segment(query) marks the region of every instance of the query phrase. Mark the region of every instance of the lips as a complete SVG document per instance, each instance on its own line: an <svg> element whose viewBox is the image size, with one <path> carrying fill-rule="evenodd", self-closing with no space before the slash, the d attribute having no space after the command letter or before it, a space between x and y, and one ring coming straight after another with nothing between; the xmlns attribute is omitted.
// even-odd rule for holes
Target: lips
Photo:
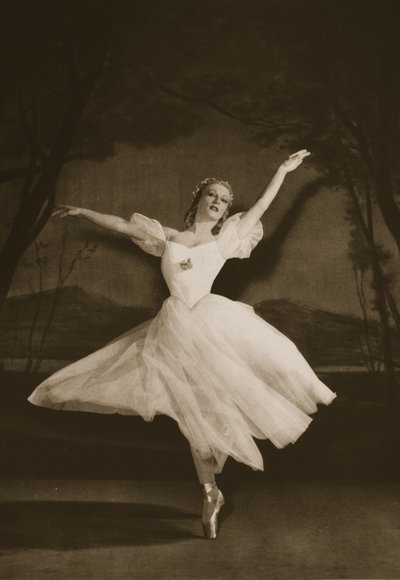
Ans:
<svg viewBox="0 0 400 580"><path fill-rule="evenodd" d="M219 208L217 206L213 205L211 205L210 207L210 211L211 210L215 212L218 212L219 210Z"/></svg>

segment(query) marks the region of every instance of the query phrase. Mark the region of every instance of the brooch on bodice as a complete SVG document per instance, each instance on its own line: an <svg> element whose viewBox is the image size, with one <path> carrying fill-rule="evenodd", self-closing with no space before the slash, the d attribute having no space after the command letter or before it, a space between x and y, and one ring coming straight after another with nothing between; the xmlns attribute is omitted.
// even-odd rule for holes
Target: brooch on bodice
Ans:
<svg viewBox="0 0 400 580"><path fill-rule="evenodd" d="M192 264L191 258L188 258L188 259L181 261L179 264L182 270L187 270L192 268L193 266L193 262Z"/></svg>

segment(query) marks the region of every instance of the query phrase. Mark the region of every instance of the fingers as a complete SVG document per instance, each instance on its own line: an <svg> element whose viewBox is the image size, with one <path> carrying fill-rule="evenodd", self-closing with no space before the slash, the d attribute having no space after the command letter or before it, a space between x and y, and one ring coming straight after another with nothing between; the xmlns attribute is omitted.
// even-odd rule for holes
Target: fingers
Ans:
<svg viewBox="0 0 400 580"><path fill-rule="evenodd" d="M67 205L57 205L51 215L51 217L57 216L61 217L65 217L69 215L71 210L75 209L75 206Z"/></svg>
<svg viewBox="0 0 400 580"><path fill-rule="evenodd" d="M302 159L312 154L306 149L304 149L297 151L297 152L290 155L289 158L298 158Z"/></svg>
<svg viewBox="0 0 400 580"><path fill-rule="evenodd" d="M52 217L65 213L66 210L62 208L60 209L56 209L56 210L52 212L51 217Z"/></svg>
<svg viewBox="0 0 400 580"><path fill-rule="evenodd" d="M284 167L287 172L293 171L302 164L303 160L311 154L307 149L302 149L292 154L283 162L282 167Z"/></svg>

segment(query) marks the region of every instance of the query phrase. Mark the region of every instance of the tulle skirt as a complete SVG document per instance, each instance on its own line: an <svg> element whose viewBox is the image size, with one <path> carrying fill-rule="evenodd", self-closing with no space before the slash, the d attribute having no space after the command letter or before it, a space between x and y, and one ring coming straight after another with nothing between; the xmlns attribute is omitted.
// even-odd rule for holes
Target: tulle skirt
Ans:
<svg viewBox="0 0 400 580"><path fill-rule="evenodd" d="M278 448L294 442L307 429L318 403L330 404L336 395L320 381L293 343L275 328L256 315L252 307L214 294L208 294L191 309L174 296L168 298L155 318L127 332L96 352L58 371L38 386L29 398L30 403L55 409L140 415L149 422L157 414L164 414L176 420L180 429L200 458L215 457L221 470L225 457L229 456L256 469L263 469L263 459L253 438L268 439Z"/></svg>

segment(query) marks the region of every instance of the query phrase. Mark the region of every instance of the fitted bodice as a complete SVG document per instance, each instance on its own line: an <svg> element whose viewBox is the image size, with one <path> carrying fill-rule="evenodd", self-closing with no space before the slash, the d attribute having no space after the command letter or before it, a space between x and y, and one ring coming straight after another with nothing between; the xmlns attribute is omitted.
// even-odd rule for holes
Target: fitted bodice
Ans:
<svg viewBox="0 0 400 580"><path fill-rule="evenodd" d="M221 253L216 241L213 241L195 246L190 248L176 242L167 241L164 252L162 256L161 267L163 275L172 296L177 298L191 308L202 298L210 293L213 282L224 264L226 260Z"/></svg>
<svg viewBox="0 0 400 580"><path fill-rule="evenodd" d="M202 298L210 293L213 282L227 259L232 258L246 258L250 256L252 250L262 238L263 230L261 222L257 222L252 229L243 239L238 236L238 227L242 214L238 213L228 218L222 226L220 231L213 241L201 244L190 248L177 242L167 239L165 231L160 222L137 213L131 215L131 222L142 232L143 238L132 238L132 241L146 252L155 256L161 257L161 267L163 276L172 295L191 308Z"/></svg>

